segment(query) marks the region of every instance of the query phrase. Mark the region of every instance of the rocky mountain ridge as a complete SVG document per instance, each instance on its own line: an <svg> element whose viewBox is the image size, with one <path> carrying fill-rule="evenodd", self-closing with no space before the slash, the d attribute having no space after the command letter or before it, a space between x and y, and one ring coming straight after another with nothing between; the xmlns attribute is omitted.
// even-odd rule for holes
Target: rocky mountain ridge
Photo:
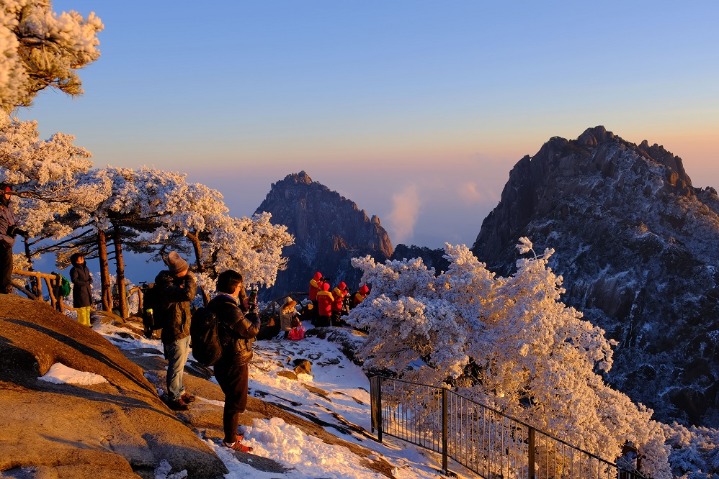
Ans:
<svg viewBox="0 0 719 479"><path fill-rule="evenodd" d="M265 199L257 209L256 213L264 211L272 214L272 223L286 225L288 230L295 238L295 243L282 253L289 259L286 270L278 272L277 281L273 287L261 292L262 300L274 299L288 292L306 292L310 280L315 272L319 271L329 280L333 287L340 281L345 281L351 289L357 289L362 273L350 265L351 258L370 255L380 262L392 256L393 249L390 239L377 216L370 217L353 202L318 182L312 180L306 172L301 171L273 184Z"/></svg>
<svg viewBox="0 0 719 479"><path fill-rule="evenodd" d="M618 341L614 367L606 379L634 399L654 409L658 420L719 427L719 295L717 267L719 260L719 198L714 188L694 188L679 158L658 145L631 144L600 126L587 130L575 140L552 137L533 157L525 156L513 168L498 205L485 219L472 251L493 270L510 275L518 255L514 246L520 236L530 237L539 253L547 246L556 250L551 267L564 278L564 302L582 311L587 319L605 329L607 336Z"/></svg>

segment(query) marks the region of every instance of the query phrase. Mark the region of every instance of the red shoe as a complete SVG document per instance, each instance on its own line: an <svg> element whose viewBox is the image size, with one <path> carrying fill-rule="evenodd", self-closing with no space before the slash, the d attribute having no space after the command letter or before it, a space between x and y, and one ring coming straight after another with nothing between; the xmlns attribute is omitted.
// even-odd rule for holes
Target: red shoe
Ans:
<svg viewBox="0 0 719 479"><path fill-rule="evenodd" d="M171 400L167 402L168 407L173 410L178 411L185 411L189 410L189 407L187 403L181 398L176 400Z"/></svg>
<svg viewBox="0 0 719 479"><path fill-rule="evenodd" d="M250 453L253 449L254 448L241 444L241 439L239 436L237 441L231 444L229 444L224 441L222 443L223 447L224 447L237 451L245 453Z"/></svg>
<svg viewBox="0 0 719 479"><path fill-rule="evenodd" d="M195 395L194 395L184 392L181 396L181 400L188 404L195 401L196 398Z"/></svg>

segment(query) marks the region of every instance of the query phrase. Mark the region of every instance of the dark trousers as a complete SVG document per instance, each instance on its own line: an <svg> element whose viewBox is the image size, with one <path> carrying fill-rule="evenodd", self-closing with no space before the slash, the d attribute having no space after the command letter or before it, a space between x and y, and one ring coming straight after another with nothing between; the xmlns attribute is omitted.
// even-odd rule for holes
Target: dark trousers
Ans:
<svg viewBox="0 0 719 479"><path fill-rule="evenodd" d="M225 436L224 441L227 443L234 443L237 438L237 430L239 422L239 416L245 411L247 402L249 370L249 364L241 364L237 357L226 358L222 357L214 367L215 376L225 396L225 402L223 412L223 427Z"/></svg>
<svg viewBox="0 0 719 479"><path fill-rule="evenodd" d="M0 243L0 293L11 293L12 291L13 254L12 248Z"/></svg>
<svg viewBox="0 0 719 479"><path fill-rule="evenodd" d="M330 316L327 316L319 315L316 324L316 326L321 327L327 327L331 325L330 322Z"/></svg>

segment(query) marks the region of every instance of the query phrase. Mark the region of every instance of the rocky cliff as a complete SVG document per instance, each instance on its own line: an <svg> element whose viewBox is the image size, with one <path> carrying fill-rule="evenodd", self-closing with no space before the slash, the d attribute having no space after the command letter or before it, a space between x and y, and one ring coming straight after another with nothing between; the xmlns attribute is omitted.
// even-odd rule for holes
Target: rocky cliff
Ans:
<svg viewBox="0 0 719 479"><path fill-rule="evenodd" d="M431 249L426 247L422 247L414 245L410 245L398 244L395 249L390 260L400 260L415 258L421 258L424 264L429 268L434 268L436 276L447 270L450 264L448 260L443 257L445 253L443 249Z"/></svg>
<svg viewBox="0 0 719 479"><path fill-rule="evenodd" d="M607 336L617 340L614 365L607 378L615 387L655 410L657 419L719 427L719 291L717 287L719 256L719 199L714 188L695 189L679 158L658 145L629 143L601 127L589 129L575 140L552 137L533 157L525 156L514 166L497 207L485 219L472 250L490 269L509 275L518 256L514 246L520 236L530 237L537 251L554 247L553 269L564 277L564 302L584 312L585 318L605 329Z"/></svg>
<svg viewBox="0 0 719 479"><path fill-rule="evenodd" d="M369 255L381 262L392 256L393 249L389 237L376 216L371 218L353 202L310 178L305 172L287 175L283 180L272 184L270 191L256 212L271 212L273 224L284 224L295 238L295 244L284 251L288 261L287 269L279 272L275 286L261 293L264 300L273 299L291 292L307 292L309 282L315 271L320 271L331 283L333 287L340 281L345 281L350 289L357 289L362 273L350 265L350 258Z"/></svg>

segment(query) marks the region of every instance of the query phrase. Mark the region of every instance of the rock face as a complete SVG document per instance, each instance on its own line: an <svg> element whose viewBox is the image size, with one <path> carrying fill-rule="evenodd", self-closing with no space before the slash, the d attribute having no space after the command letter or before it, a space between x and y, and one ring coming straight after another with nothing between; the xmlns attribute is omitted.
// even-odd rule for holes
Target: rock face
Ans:
<svg viewBox="0 0 719 479"><path fill-rule="evenodd" d="M211 479L225 477L226 467L207 445L170 411L158 397L155 388L145 377L142 370L102 336L59 313L45 303L23 299L14 295L0 295L0 410L13 412L0 414L0 472L1 477L20 477L21 468L35 468L38 477L155 478L154 472L164 460L177 472L185 470L189 477ZM76 370L97 374L105 378L107 383L87 386L68 384L55 384L39 380L57 362Z"/></svg>
<svg viewBox="0 0 719 479"><path fill-rule="evenodd" d="M378 261L384 261L392 255L392 247L389 237L376 216L371 218L353 202L313 180L303 170L273 184L270 191L256 212L271 212L273 224L284 224L295 238L295 244L284 251L288 259L287 270L278 272L276 285L261 293L261 300L275 299L290 292L307 293L309 282L315 272L320 271L330 282L333 287L341 281L345 281L351 291L359 286L361 272L350 265L351 258L370 255Z"/></svg>
<svg viewBox="0 0 719 479"><path fill-rule="evenodd" d="M444 249L433 249L412 245L408 246L400 243L395 249L390 259L400 261L405 259L418 258L422 259L427 268L434 268L437 275L447 270L449 266L449 262L444 257Z"/></svg>
<svg viewBox="0 0 719 479"><path fill-rule="evenodd" d="M680 159L657 145L629 143L601 127L590 128L575 140L552 137L534 157L525 156L514 166L497 207L485 219L472 251L491 269L504 275L511 273L518 255L514 247L519 237L528 236L539 253L547 246L555 249L552 268L564 278L564 302L584 312L585 318L604 329L608 337L617 340L614 366L606 380L632 398L652 408L659 420L719 427L719 272L719 199L714 188L694 189Z"/></svg>

